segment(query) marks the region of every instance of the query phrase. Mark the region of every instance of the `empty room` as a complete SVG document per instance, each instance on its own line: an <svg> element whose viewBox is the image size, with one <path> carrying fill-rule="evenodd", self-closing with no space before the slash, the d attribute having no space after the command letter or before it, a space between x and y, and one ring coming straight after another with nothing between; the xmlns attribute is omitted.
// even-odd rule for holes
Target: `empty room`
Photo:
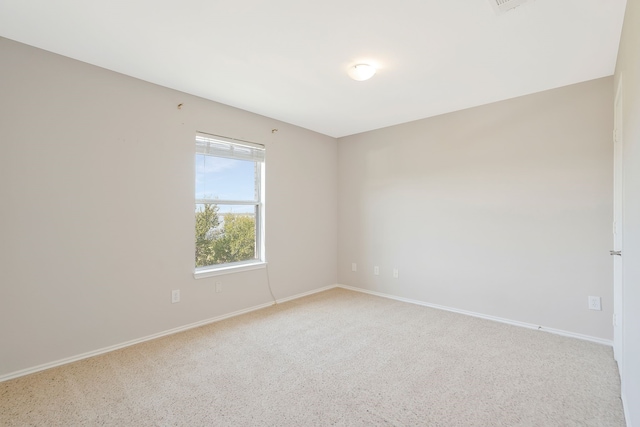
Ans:
<svg viewBox="0 0 640 427"><path fill-rule="evenodd" d="M640 426L640 3L622 0L491 0L371 2L217 1L0 1L0 426Z"/></svg>

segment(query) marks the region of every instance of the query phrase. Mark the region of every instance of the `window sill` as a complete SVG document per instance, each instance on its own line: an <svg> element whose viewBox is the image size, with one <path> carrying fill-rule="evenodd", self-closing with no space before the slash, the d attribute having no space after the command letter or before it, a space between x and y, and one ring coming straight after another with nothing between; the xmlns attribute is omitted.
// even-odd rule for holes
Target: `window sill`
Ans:
<svg viewBox="0 0 640 427"><path fill-rule="evenodd" d="M206 269L198 270L194 272L194 278L199 279L216 276L229 274L241 272L266 268L267 264L268 263L260 261L255 263L237 265L222 267Z"/></svg>

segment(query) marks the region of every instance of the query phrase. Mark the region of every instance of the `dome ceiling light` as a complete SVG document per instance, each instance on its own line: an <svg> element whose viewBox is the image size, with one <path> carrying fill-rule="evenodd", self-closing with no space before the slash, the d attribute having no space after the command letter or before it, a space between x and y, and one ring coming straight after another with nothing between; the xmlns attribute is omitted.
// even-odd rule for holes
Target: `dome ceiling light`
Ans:
<svg viewBox="0 0 640 427"><path fill-rule="evenodd" d="M353 80L360 81L364 81L369 79L374 76L376 72L376 68L371 65L367 64L358 64L353 66L348 69L348 74Z"/></svg>

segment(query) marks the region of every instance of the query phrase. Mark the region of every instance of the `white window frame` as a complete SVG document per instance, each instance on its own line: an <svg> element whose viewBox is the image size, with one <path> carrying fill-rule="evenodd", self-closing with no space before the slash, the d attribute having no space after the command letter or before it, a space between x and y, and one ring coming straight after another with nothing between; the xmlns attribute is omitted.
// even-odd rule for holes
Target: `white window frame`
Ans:
<svg viewBox="0 0 640 427"><path fill-rule="evenodd" d="M254 161L256 165L255 183L256 195L255 200L232 200L200 198L195 198L195 205L202 204L231 205L244 205L255 206L255 248L256 258L251 260L200 267L194 267L194 275L196 279L258 269L266 267L264 236L264 205L265 171L265 149L264 145L254 143L201 132L196 132L196 156L200 154L215 157Z"/></svg>

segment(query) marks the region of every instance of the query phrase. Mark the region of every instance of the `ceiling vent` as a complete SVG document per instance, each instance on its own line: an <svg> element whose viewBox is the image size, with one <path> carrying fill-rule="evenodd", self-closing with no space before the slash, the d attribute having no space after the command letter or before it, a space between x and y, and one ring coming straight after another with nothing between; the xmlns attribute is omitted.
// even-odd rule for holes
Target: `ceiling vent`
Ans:
<svg viewBox="0 0 640 427"><path fill-rule="evenodd" d="M500 15L521 5L530 1L531 0L489 0L493 7L497 15Z"/></svg>

